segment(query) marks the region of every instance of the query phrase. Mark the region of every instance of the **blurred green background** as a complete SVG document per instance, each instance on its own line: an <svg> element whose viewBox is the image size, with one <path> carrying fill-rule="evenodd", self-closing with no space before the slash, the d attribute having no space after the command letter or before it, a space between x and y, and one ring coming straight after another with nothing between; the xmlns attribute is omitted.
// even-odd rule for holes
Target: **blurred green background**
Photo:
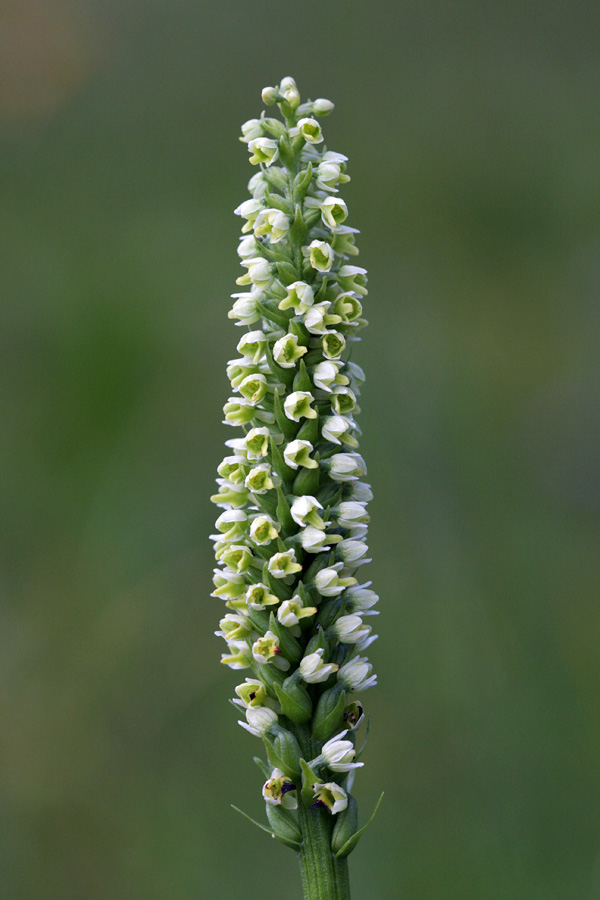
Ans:
<svg viewBox="0 0 600 900"><path fill-rule="evenodd" d="M216 513L207 500L228 430L220 423L228 388L224 370L240 334L226 317L238 270L236 205L245 198L250 169L238 125L261 111L260 88L292 73L304 95L331 97L338 107L325 124L328 146L347 154L352 182L344 191L370 276L369 327L355 357L368 372L361 423L373 487L370 573L381 596L381 638L371 651L381 686L366 697L372 717L371 741L356 789L363 818L385 788L385 805L350 862L356 900L589 900L600 897L599 538L600 510L600 259L599 6L592 2L386 2L208 3L201 0L20 0L3 4L0 21L1 323L0 337L1 621L0 897L5 900L210 900L242 893L249 898L301 897L295 858L231 812L230 801L261 817L260 774L250 760L259 745L239 728L228 701L236 678L218 664L220 603L209 598L212 561L208 536Z"/></svg>

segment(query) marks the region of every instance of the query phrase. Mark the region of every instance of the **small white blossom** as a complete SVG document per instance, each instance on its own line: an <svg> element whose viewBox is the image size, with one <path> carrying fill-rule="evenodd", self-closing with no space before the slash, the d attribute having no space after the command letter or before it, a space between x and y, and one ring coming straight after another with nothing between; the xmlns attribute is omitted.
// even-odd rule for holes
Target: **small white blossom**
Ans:
<svg viewBox="0 0 600 900"><path fill-rule="evenodd" d="M253 324L261 318L260 312L258 311L257 302L261 297L255 293L252 292L248 293L238 293L231 296L237 298L228 314L228 318L239 320L235 323L241 326L248 326Z"/></svg>
<svg viewBox="0 0 600 900"><path fill-rule="evenodd" d="M297 563L294 549L292 549L274 554L269 560L268 565L268 570L274 578L281 579L300 571L303 567Z"/></svg>
<svg viewBox="0 0 600 900"><path fill-rule="evenodd" d="M239 341L236 350L246 358L250 359L255 364L264 357L265 352L266 338L264 332L260 330L248 332Z"/></svg>
<svg viewBox="0 0 600 900"><path fill-rule="evenodd" d="M323 421L322 428L322 434L325 439L340 446L343 441L346 444L350 443L357 444L356 440L348 436L348 432L353 428L353 423L346 418L341 416L332 416L327 418Z"/></svg>
<svg viewBox="0 0 600 900"><path fill-rule="evenodd" d="M300 281L295 281L287 286L287 296L281 300L278 306L280 310L294 309L297 314L304 313L313 305L314 299L314 293L312 287L304 282Z"/></svg>
<svg viewBox="0 0 600 900"><path fill-rule="evenodd" d="M349 481L356 480L361 477L366 473L366 467L364 461L360 455L356 453L339 453L334 455L328 460L329 468L329 472L332 479L336 481Z"/></svg>
<svg viewBox="0 0 600 900"><path fill-rule="evenodd" d="M291 628L297 626L301 619L313 616L317 611L317 607L303 607L302 603L298 595L282 602L277 612L277 617L279 622L286 627Z"/></svg>
<svg viewBox="0 0 600 900"><path fill-rule="evenodd" d="M323 223L335 231L345 220L348 214L348 210L345 202L340 199L332 197L327 197L321 204L321 215Z"/></svg>
<svg viewBox="0 0 600 900"><path fill-rule="evenodd" d="M291 368L295 366L297 361L307 352L307 348L303 346L299 346L297 337L293 334L287 334L283 337L276 341L273 347L273 358L278 365L284 368Z"/></svg>
<svg viewBox="0 0 600 900"><path fill-rule="evenodd" d="M329 272L333 264L334 258L334 251L330 244L324 241L314 239L308 247L310 262L312 267L318 271L323 272Z"/></svg>
<svg viewBox="0 0 600 900"><path fill-rule="evenodd" d="M344 686L347 690L358 692L366 690L377 684L377 676L372 674L372 666L366 657L357 656L341 667L338 674L338 682Z"/></svg>
<svg viewBox="0 0 600 900"><path fill-rule="evenodd" d="M302 391L295 391L288 395L284 402L284 410L286 417L295 422L299 422L301 418L313 419L317 418L317 411L312 408L311 404L315 400L310 392Z"/></svg>
<svg viewBox="0 0 600 900"><path fill-rule="evenodd" d="M313 118L308 117L298 120L298 128L299 132L304 138L308 142L312 144L317 144L323 142L323 137L320 124Z"/></svg>
<svg viewBox="0 0 600 900"><path fill-rule="evenodd" d="M279 150L277 141L269 138L261 137L252 139L248 143L248 148L251 153L250 159L250 163L254 165L264 164L267 168L276 161L279 155Z"/></svg>
<svg viewBox="0 0 600 900"><path fill-rule="evenodd" d="M288 217L281 210L269 208L261 211L254 222L254 232L255 236L268 236L273 244L277 243L283 239L288 233L290 223Z"/></svg>
<svg viewBox="0 0 600 900"><path fill-rule="evenodd" d="M364 296L369 292L366 288L366 277L367 273L366 269L357 266L349 265L342 266L337 274L337 280L340 287L345 291L354 292Z"/></svg>
<svg viewBox="0 0 600 900"><path fill-rule="evenodd" d="M294 521L302 527L311 525L318 529L323 530L327 524L315 510L323 510L322 504L315 498L309 495L303 495L294 500L291 507L291 514Z"/></svg>
<svg viewBox="0 0 600 900"><path fill-rule="evenodd" d="M322 596L331 597L337 596L343 592L345 588L349 587L357 583L355 578L351 577L339 577L339 573L343 566L341 562L320 570L316 573L314 581L318 591Z"/></svg>
<svg viewBox="0 0 600 900"><path fill-rule="evenodd" d="M336 331L328 332L323 336L322 341L323 354L326 358L331 360L339 358L345 349L346 343L344 335Z"/></svg>
<svg viewBox="0 0 600 900"><path fill-rule="evenodd" d="M291 778L287 776L278 768L274 768L269 779L263 784L262 795L266 802L272 805L281 805L284 809L297 809L296 787Z"/></svg>
<svg viewBox="0 0 600 900"><path fill-rule="evenodd" d="M323 531L309 524L300 534L301 544L304 550L309 553L314 554L331 549L331 545L342 539L342 535L328 535Z"/></svg>
<svg viewBox="0 0 600 900"><path fill-rule="evenodd" d="M342 740L349 731L346 729L326 742L323 746L321 753L323 759L328 768L337 772L347 772L363 766L363 763L354 763L353 761L356 753L354 745L350 740Z"/></svg>
<svg viewBox="0 0 600 900"><path fill-rule="evenodd" d="M318 468L318 462L310 457L313 447L311 442L298 439L288 444L283 453L284 459L288 466L293 469L298 469L300 466L308 468Z"/></svg>
<svg viewBox="0 0 600 900"><path fill-rule="evenodd" d="M260 546L264 546L276 539L281 527L278 523L274 522L270 516L266 515L258 515L252 522L250 529L250 536L255 543Z"/></svg>
<svg viewBox="0 0 600 900"><path fill-rule="evenodd" d="M339 617L330 630L343 643L359 643L370 635L371 631L371 626L365 625L360 616L353 614Z"/></svg>
<svg viewBox="0 0 600 900"><path fill-rule="evenodd" d="M318 648L315 652L303 657L299 665L300 674L306 683L319 683L327 680L332 674L338 670L339 666L333 663L324 663L322 658L324 653L323 648Z"/></svg>
<svg viewBox="0 0 600 900"><path fill-rule="evenodd" d="M343 386L348 383L348 379L344 376L339 374L340 364L329 361L325 361L318 364L314 369L312 375L314 386L331 393L333 389L332 386L339 384Z"/></svg>
<svg viewBox="0 0 600 900"><path fill-rule="evenodd" d="M245 480L245 485L247 489L256 494L262 494L274 488L274 485L271 477L271 466L267 463L261 463L249 472Z"/></svg>
<svg viewBox="0 0 600 900"><path fill-rule="evenodd" d="M264 734L278 722L278 716L273 710L268 707L263 706L259 707L249 707L246 711L246 716L247 722L239 722L240 725L253 735L260 737Z"/></svg>
<svg viewBox="0 0 600 900"><path fill-rule="evenodd" d="M270 433L268 427L257 427L251 429L246 435L243 442L249 460L256 460L266 457L268 452Z"/></svg>
<svg viewBox="0 0 600 900"><path fill-rule="evenodd" d="M342 812L348 805L348 797L346 791L341 787L335 783L313 784L313 793L316 799L313 806L319 806L326 807L332 815Z"/></svg>
<svg viewBox="0 0 600 900"><path fill-rule="evenodd" d="M330 313L331 305L327 300L313 306L306 312L304 319L304 325L311 334L319 335L323 335L327 333L328 326L338 324L342 321L340 316Z"/></svg>

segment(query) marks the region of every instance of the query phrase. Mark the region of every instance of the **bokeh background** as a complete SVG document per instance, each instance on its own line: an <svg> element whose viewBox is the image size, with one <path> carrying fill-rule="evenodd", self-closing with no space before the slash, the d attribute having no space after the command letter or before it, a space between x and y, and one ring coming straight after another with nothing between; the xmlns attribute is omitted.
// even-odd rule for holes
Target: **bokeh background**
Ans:
<svg viewBox="0 0 600 900"><path fill-rule="evenodd" d="M366 697L372 717L371 741L356 789L363 818L385 788L384 806L350 862L356 900L589 900L600 897L599 715L600 327L599 6L582 0L478 2L207 2L203 0L4 0L0 20L1 323L0 340L1 628L0 896L5 900L211 900L243 893L247 898L301 897L295 858L230 811L229 802L261 817L260 776L250 759L259 746L237 726L229 703L235 676L218 664L221 644L213 635L222 608L210 593L213 478L228 431L220 422L228 387L224 370L240 334L226 316L238 271L236 207L251 174L238 125L261 111L260 88L292 73L304 95L331 97L338 107L325 126L329 147L349 155L352 181L344 191L370 276L369 327L356 357L368 372L361 421L372 484L371 574L382 597L381 638L372 650L381 686Z"/></svg>

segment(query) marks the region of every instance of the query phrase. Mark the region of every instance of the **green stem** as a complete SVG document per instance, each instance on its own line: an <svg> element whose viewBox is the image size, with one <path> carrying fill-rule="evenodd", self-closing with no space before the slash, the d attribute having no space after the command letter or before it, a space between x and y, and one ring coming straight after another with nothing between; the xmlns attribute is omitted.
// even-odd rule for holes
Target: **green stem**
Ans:
<svg viewBox="0 0 600 900"><path fill-rule="evenodd" d="M305 900L350 900L350 889L347 859L335 859L331 850L331 834L333 826L333 818L326 809L307 809L300 800L298 812L299 823L302 833L302 846L298 854Z"/></svg>
<svg viewBox="0 0 600 900"><path fill-rule="evenodd" d="M331 839L335 820L328 810L323 808L310 809L305 806L301 797L298 796L298 822L302 835L302 845L298 854L305 900L350 900L350 888L347 858L335 859L331 849ZM305 758L310 759L317 755L320 750L319 744L312 738L309 726L295 726L294 730Z"/></svg>

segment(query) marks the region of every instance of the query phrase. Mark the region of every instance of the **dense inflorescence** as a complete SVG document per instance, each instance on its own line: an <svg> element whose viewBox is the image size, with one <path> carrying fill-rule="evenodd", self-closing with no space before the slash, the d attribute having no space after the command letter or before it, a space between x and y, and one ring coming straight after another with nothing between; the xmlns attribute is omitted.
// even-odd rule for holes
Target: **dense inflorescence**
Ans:
<svg viewBox="0 0 600 900"><path fill-rule="evenodd" d="M263 90L265 105L278 104L284 121L263 115L242 125L242 137L258 170L248 183L251 196L234 211L244 220L238 252L244 269L229 317L247 329L237 344L238 357L226 367L233 393L224 408L226 424L241 428L242 434L227 441L228 453L218 468L218 492L212 499L223 511L216 521L214 595L226 601L227 610L216 633L228 643L221 662L250 674L235 690L235 704L245 711L244 728L263 739L269 760L263 792L272 832L290 846L300 847L303 833L291 809L326 810L347 825L333 829L333 851L349 853L356 830L355 804L349 792L358 763L354 735L364 716L356 695L377 683L364 651L375 638L367 618L375 614L376 594L357 579L358 568L368 561L366 538L371 488L362 480L367 468L358 451L356 416L363 370L348 357L363 325L362 300L367 293L365 270L347 261L356 256L355 230L346 224L348 209L337 188L348 180L345 155L326 150L320 120L334 105L323 99L301 104L295 81L286 77L279 86Z"/></svg>

